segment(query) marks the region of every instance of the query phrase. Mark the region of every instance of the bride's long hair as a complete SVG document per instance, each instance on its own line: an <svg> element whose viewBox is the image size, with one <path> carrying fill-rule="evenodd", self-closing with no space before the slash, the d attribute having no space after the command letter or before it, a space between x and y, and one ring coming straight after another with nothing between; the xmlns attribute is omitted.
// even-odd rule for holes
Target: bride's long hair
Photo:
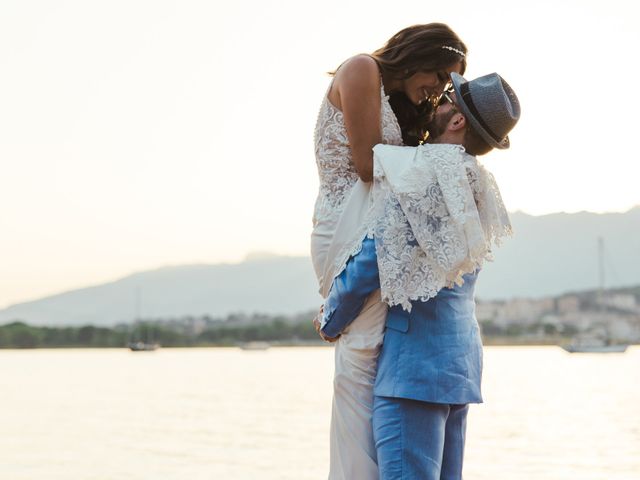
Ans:
<svg viewBox="0 0 640 480"><path fill-rule="evenodd" d="M377 63L382 73L384 78L406 79L418 72L437 72L445 69L456 63L461 63L461 74L465 73L467 47L458 36L448 25L441 23L430 23L407 27L391 37L383 47L373 52L371 56ZM412 103L403 92L390 92L389 101L401 127L403 140L406 145L417 145L425 138L427 125L433 115L433 108L430 102L425 102L417 106ZM462 55L454 50L464 53Z"/></svg>

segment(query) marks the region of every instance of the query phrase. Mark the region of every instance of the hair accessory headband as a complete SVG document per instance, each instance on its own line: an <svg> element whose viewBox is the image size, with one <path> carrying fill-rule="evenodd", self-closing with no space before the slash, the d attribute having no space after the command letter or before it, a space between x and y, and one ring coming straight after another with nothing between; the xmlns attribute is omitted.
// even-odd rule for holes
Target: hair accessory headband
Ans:
<svg viewBox="0 0 640 480"><path fill-rule="evenodd" d="M445 49L446 49L456 53L464 58L466 56L464 52L458 49L451 46L445 45L444 45L440 48Z"/></svg>

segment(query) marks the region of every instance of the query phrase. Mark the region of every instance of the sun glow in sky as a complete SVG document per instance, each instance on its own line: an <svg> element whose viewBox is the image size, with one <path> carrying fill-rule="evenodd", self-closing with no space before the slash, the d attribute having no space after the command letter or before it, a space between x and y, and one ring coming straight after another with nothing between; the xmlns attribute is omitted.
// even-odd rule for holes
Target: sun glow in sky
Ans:
<svg viewBox="0 0 640 480"><path fill-rule="evenodd" d="M236 262L253 250L306 256L317 183L313 151L313 130L318 109L330 79L325 73L353 54L373 51L398 30L411 24L441 21L449 24L470 47L468 79L497 70L515 89L522 103L522 119L511 136L512 149L487 155L482 162L497 176L507 208L539 215L559 211L624 211L640 202L640 161L636 146L640 97L633 93L640 69L636 58L640 43L638 6L625 0L512 2L507 0L440 2L327 1L311 3L291 0L234 2L133 0L111 2L10 0L0 5L0 162L0 306L106 281L137 271L171 264Z"/></svg>

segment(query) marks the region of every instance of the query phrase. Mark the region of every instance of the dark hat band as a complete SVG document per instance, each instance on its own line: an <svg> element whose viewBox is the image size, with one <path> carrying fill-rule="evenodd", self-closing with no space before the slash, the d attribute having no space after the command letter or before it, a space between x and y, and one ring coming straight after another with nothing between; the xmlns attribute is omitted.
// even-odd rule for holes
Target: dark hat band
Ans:
<svg viewBox="0 0 640 480"><path fill-rule="evenodd" d="M493 132L485 122L474 104L473 99L469 91L469 83L467 82L460 85L460 92L464 100L463 100L465 104L474 118L487 133L499 144L503 142L503 139L494 134Z"/></svg>

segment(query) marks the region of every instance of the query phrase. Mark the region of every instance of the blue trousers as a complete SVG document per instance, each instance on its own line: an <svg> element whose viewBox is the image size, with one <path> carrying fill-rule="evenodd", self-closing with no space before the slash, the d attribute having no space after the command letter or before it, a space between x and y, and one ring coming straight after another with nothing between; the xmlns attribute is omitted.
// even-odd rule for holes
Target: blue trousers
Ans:
<svg viewBox="0 0 640 480"><path fill-rule="evenodd" d="M380 480L461 480L468 405L454 405L430 403L407 399L375 396L373 407L373 430L380 476Z"/></svg>

